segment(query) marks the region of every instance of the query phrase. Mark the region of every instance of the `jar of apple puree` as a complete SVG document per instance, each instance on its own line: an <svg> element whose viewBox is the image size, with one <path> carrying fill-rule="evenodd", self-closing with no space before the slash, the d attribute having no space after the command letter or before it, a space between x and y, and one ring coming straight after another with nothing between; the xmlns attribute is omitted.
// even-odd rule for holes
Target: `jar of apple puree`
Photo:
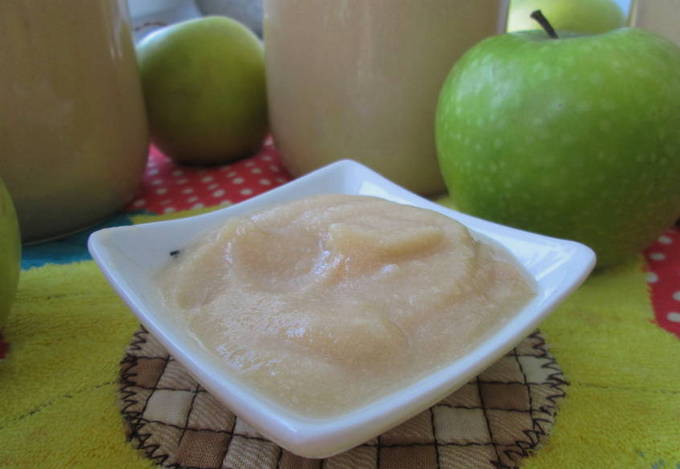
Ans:
<svg viewBox="0 0 680 469"><path fill-rule="evenodd" d="M92 224L117 210L133 197L142 176L146 160L148 139L145 114L126 0L1 0L0 6L0 71L0 176L4 179L15 202L24 241L36 241L68 233Z"/></svg>
<svg viewBox="0 0 680 469"><path fill-rule="evenodd" d="M632 26L639 27L666 37L680 46L680 0L637 0L632 2L630 22Z"/></svg>
<svg viewBox="0 0 680 469"><path fill-rule="evenodd" d="M339 159L350 158L362 162L395 182L421 194L433 195L445 190L436 159L433 122L439 90L454 62L470 47L483 38L504 31L508 1L497 0L265 0L264 34L271 127L285 165L291 173L297 176Z"/></svg>

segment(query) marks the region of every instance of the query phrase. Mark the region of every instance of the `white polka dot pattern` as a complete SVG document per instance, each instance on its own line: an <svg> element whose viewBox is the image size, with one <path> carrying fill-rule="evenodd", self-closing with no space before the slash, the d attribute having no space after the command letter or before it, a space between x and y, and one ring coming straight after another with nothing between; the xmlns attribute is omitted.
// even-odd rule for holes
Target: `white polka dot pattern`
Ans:
<svg viewBox="0 0 680 469"><path fill-rule="evenodd" d="M260 153L248 159L219 167L207 168L178 166L153 147L151 151L144 180L143 191L127 208L133 211L142 210L153 213L172 213L177 211L236 203L287 182L291 179L281 164L277 153L270 142L265 144Z"/></svg>
<svg viewBox="0 0 680 469"><path fill-rule="evenodd" d="M680 338L680 271L678 267L680 263L680 233L677 226L668 230L663 234L650 246L645 251L648 272L646 273L651 299L655 314L656 323L663 328L675 334Z"/></svg>

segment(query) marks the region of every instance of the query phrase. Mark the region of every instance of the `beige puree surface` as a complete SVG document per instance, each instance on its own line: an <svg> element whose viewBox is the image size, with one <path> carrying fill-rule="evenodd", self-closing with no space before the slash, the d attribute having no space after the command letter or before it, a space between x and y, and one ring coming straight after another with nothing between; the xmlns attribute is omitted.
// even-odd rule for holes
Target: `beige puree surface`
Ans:
<svg viewBox="0 0 680 469"><path fill-rule="evenodd" d="M167 307L185 323L193 336L208 350L220 357L225 369L291 411L309 417L324 417L349 411L452 361L496 328L530 299L534 289L507 252L475 241L464 226L446 217L431 211L364 196L324 195L305 199L232 220L179 253L160 274L159 280Z"/></svg>

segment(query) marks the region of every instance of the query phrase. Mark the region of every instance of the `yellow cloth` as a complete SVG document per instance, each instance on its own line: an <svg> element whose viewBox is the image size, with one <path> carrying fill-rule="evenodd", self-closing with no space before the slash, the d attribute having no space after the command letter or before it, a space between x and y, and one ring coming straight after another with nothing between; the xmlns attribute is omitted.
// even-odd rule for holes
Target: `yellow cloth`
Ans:
<svg viewBox="0 0 680 469"><path fill-rule="evenodd" d="M526 468L627 468L680 469L680 340L653 323L653 313L650 302L641 257L636 262L594 275L541 326L552 351L570 383L548 443L522 465Z"/></svg>
<svg viewBox="0 0 680 469"><path fill-rule="evenodd" d="M117 403L118 363L138 323L107 283L92 261L68 265L51 265L22 272L17 300L5 332L11 348L8 358L0 362L0 468L140 468L153 466L126 442ZM634 263L595 275L542 325L554 354L570 382L551 436L542 448L522 465L527 468L676 468L680 463L680 341L650 322L653 318L641 258ZM136 222L159 218L144 217Z"/></svg>
<svg viewBox="0 0 680 469"><path fill-rule="evenodd" d="M138 323L109 286L93 261L68 265L51 265L22 272L17 298L5 332L11 347L8 357L0 363L0 468L132 468L153 466L126 443L117 403L118 362Z"/></svg>

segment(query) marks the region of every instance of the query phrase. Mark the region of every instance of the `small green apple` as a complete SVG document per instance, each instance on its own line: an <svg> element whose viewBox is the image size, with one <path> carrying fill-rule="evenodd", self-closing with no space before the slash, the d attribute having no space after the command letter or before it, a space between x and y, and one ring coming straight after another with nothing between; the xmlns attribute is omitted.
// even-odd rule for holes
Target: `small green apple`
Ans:
<svg viewBox="0 0 680 469"><path fill-rule="evenodd" d="M234 20L224 17L206 17L187 21L164 28L143 39L137 47L140 69L152 140L165 153L178 163L195 164L214 164L225 163L257 151L267 131L267 109L263 47L261 41L247 28Z"/></svg>
<svg viewBox="0 0 680 469"><path fill-rule="evenodd" d="M544 31L516 32L489 38L468 51L454 66L441 91L436 118L436 139L440 166L454 204L464 212L524 229L583 242L597 251L599 267L614 264L645 247L680 215L680 48L670 41L640 29L624 28L593 36L569 36L551 40Z"/></svg>
<svg viewBox="0 0 680 469"><path fill-rule="evenodd" d="M17 218L12 200L2 180L0 178L0 331L5 324L15 297L19 277L21 254L21 250L20 237Z"/></svg>
<svg viewBox="0 0 680 469"><path fill-rule="evenodd" d="M626 20L620 7L612 0L511 0L509 11L507 31L536 30L541 28L530 16L533 11L540 9L556 30L560 30L584 33L599 33L623 27Z"/></svg>

